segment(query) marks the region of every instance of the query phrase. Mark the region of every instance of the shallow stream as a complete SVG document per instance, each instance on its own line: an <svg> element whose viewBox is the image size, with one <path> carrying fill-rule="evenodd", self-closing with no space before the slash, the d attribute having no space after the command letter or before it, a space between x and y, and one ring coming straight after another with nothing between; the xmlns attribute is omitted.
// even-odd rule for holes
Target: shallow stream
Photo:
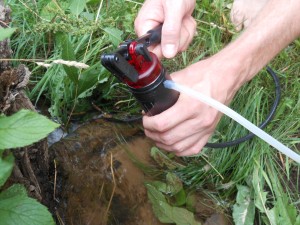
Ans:
<svg viewBox="0 0 300 225"><path fill-rule="evenodd" d="M144 184L145 181L155 178L148 175L134 163L132 156L140 163L150 168L155 166L155 163L150 156L150 150L153 145L149 139L145 138L138 125L129 125L118 123L114 123L102 120L96 120L80 127L75 131L65 137L60 141L52 145L49 151L52 155L53 166L52 164L53 196L56 203L54 210L57 218L58 224L73 225L158 225L162 224L155 217L150 203L147 196L147 191ZM205 225L225 225L230 224L224 215L212 210L211 203L208 199L198 197L197 200L195 215L199 215Z"/></svg>

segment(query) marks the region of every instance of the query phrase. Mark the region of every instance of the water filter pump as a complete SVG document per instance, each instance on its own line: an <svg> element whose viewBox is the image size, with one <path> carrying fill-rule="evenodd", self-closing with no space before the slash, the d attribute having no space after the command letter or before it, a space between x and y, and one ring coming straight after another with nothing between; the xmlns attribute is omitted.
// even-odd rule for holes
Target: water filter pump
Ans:
<svg viewBox="0 0 300 225"><path fill-rule="evenodd" d="M134 40L127 40L120 44L118 48L115 52L101 55L101 64L106 68L122 82L126 84L135 97L140 103L145 112L150 116L156 115L164 111L176 103L180 93L172 89L165 88L164 81L171 80L169 75L155 54L147 50L148 46L159 44L161 41L161 35L162 25L160 25L139 38ZM274 115L280 99L280 87L279 80L275 72L269 67L267 67L267 71L273 78L275 85L275 100L267 117L259 126L262 130L271 121ZM231 141L219 143L207 143L205 147L218 148L223 148L237 145L250 139L255 136L252 132L242 137Z"/></svg>
<svg viewBox="0 0 300 225"><path fill-rule="evenodd" d="M127 85L146 113L151 116L158 114L175 104L179 96L177 91L166 89L163 84L165 80L169 80L171 79L168 73L155 54L149 51L147 48L152 45L159 44L161 41L161 33L162 25L161 25L149 31L144 35L137 39L133 40L127 40L119 45L118 49L112 53L103 54L101 57L101 64L119 79L119 80Z"/></svg>

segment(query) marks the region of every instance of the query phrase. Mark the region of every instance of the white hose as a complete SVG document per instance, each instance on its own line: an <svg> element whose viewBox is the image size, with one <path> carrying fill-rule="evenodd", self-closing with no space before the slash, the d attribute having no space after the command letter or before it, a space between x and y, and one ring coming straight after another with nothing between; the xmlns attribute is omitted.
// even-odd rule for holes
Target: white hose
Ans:
<svg viewBox="0 0 300 225"><path fill-rule="evenodd" d="M290 149L258 127L253 124L242 116L223 104L209 97L204 95L201 93L184 86L177 84L171 80L167 80L164 82L164 86L169 89L173 89L191 96L218 110L219 111L233 119L254 134L275 148L282 153L289 157L295 161L300 164L300 155Z"/></svg>

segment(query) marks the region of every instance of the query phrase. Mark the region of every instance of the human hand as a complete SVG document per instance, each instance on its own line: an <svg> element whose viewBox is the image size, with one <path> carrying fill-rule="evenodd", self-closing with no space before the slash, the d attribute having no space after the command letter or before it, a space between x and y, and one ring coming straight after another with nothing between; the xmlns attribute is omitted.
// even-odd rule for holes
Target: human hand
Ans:
<svg viewBox="0 0 300 225"><path fill-rule="evenodd" d="M231 20L235 27L238 32L244 28L250 27L249 26L257 16L259 13L269 0L234 0L231 10L230 16Z"/></svg>
<svg viewBox="0 0 300 225"><path fill-rule="evenodd" d="M178 156L183 156L194 155L200 152L212 134L221 116L219 112L213 108L191 97L181 93L178 100L172 107L158 115L149 117L145 115L143 118L143 124L146 136L154 140L158 147L168 151L173 152ZM220 54L192 65L178 72L171 74L172 79L177 83L184 85L211 97L224 104L229 104L235 93L244 82L243 76L243 72L239 70L239 64L227 63L232 57L225 57L229 60L226 61L224 57Z"/></svg>
<svg viewBox="0 0 300 225"><path fill-rule="evenodd" d="M163 56L167 58L172 58L179 52L185 51L193 38L196 30L196 23L194 19L191 15L194 9L195 5L195 0L146 0L141 8L135 21L135 29L138 36L144 35L147 31L152 29L160 24L163 24L162 31L162 35L161 44L151 49L160 59Z"/></svg>

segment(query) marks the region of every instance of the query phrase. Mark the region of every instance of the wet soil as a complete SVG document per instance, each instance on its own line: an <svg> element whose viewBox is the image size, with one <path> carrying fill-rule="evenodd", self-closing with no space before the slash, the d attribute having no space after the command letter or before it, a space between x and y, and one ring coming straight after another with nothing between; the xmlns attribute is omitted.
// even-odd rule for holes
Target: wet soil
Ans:
<svg viewBox="0 0 300 225"><path fill-rule="evenodd" d="M57 219L57 224L74 225L115 225L119 224L126 225L158 225L162 224L155 217L153 213L151 203L148 201L147 192L143 182L153 179L153 175L146 173L141 169L141 165L149 169L154 168L155 163L150 156L150 150L153 144L149 139L145 138L139 127L123 124L113 123L102 120L97 120L82 126L72 133L50 147L49 151L51 155L51 168L52 198L54 203L51 208ZM199 195L195 209L195 216L206 225L224 225L231 224L225 216L216 212L213 202Z"/></svg>
<svg viewBox="0 0 300 225"><path fill-rule="evenodd" d="M150 142L140 135L140 128L122 124L115 124L101 120L83 126L73 133L51 147L49 151L52 153L52 159L55 160L56 167L53 172L58 174L56 175L55 199L56 203L55 210L56 215L66 224L88 224L93 225L116 224L132 225L135 224L160 224L153 214L150 203L148 202L146 190L143 183L147 178L143 171L136 167L128 155L128 151L132 152L139 161L146 164L151 162L149 151L152 146Z"/></svg>

